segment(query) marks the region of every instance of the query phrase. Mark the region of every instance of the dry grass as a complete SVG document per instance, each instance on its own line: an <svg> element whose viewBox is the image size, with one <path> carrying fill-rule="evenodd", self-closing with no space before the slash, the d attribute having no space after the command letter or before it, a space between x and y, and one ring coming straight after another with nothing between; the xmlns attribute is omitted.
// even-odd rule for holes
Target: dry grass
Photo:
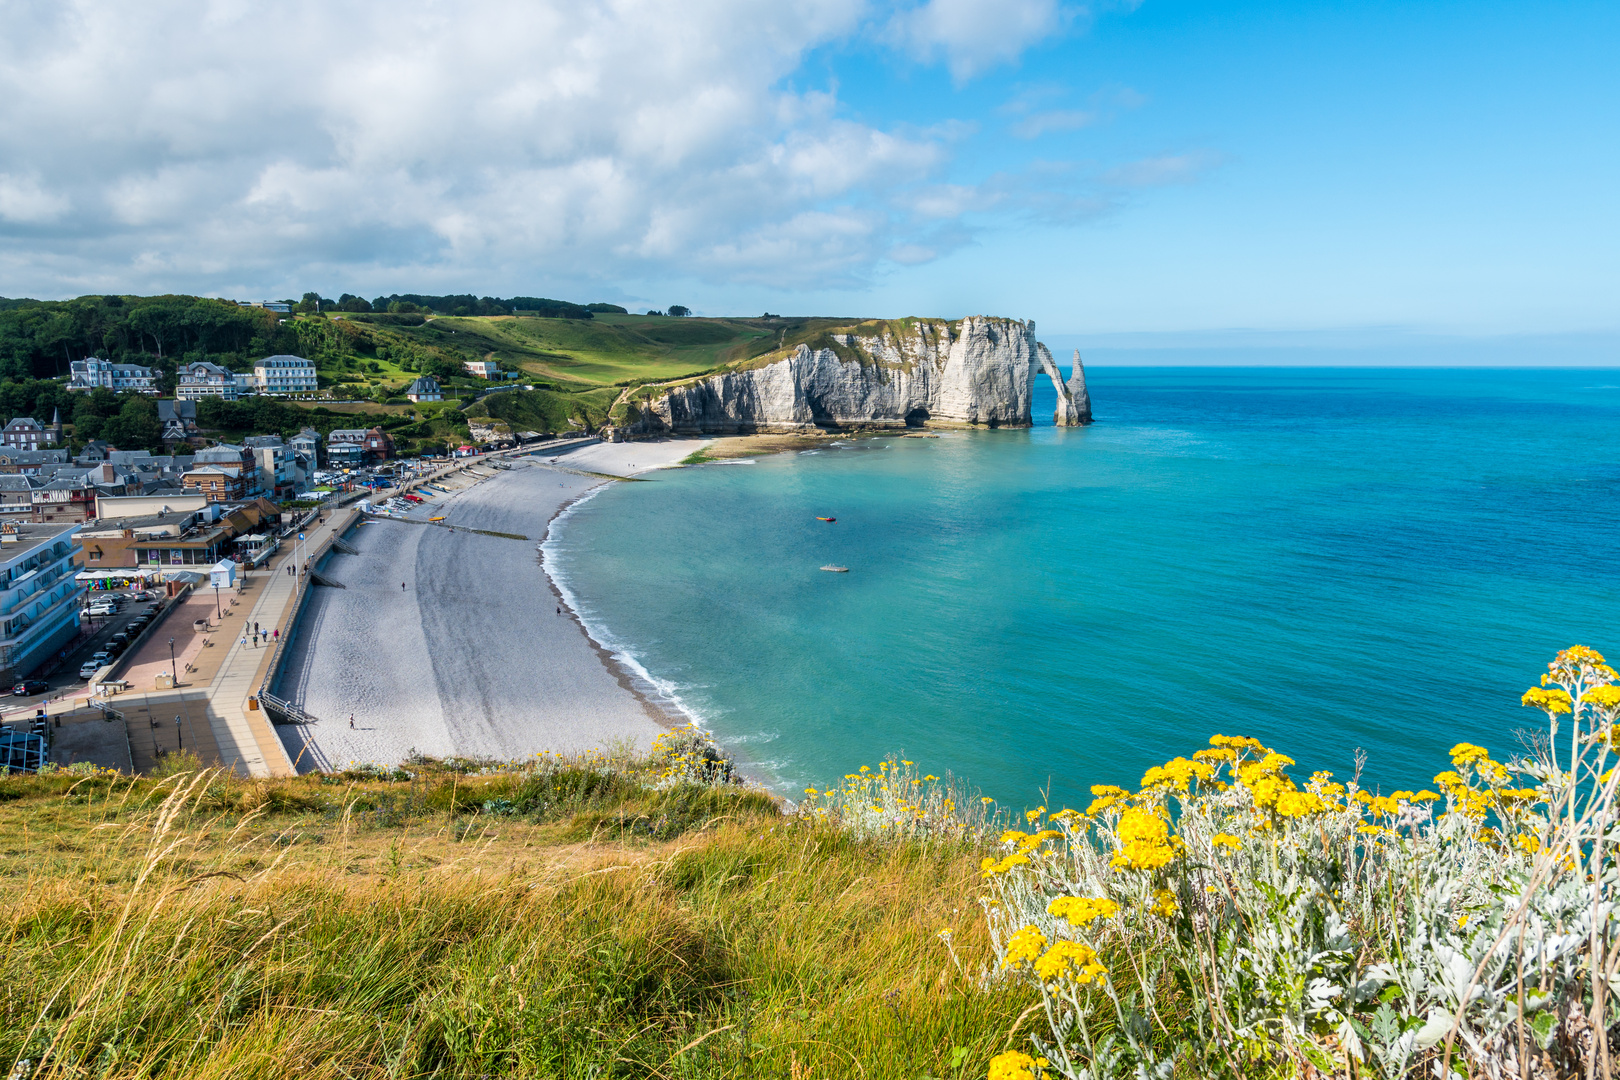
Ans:
<svg viewBox="0 0 1620 1080"><path fill-rule="evenodd" d="M950 925L961 956L989 953L976 904L978 852L962 847L854 840L829 828L782 817L766 798L734 788L679 787L656 792L602 770L562 769L537 777L421 769L410 780L316 777L252 783L205 771L157 779L45 777L0 779L5 950L0 977L0 1067L22 1076L979 1077L1032 997L979 991L977 973L959 971L935 934Z"/></svg>

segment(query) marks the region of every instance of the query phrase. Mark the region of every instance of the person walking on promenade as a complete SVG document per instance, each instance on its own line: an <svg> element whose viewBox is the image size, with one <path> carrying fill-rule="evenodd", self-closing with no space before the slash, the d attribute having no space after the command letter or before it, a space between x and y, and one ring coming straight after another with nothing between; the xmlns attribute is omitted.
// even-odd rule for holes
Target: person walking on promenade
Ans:
<svg viewBox="0 0 1620 1080"><path fill-rule="evenodd" d="M272 630L272 642L279 642L279 628Z"/></svg>
<svg viewBox="0 0 1620 1080"><path fill-rule="evenodd" d="M354 717L351 713L351 717L349 719L349 726L352 730L355 728L355 722Z"/></svg>
<svg viewBox="0 0 1620 1080"><path fill-rule="evenodd" d="M402 582L401 587L403 592L406 590L406 583Z"/></svg>
<svg viewBox="0 0 1620 1080"><path fill-rule="evenodd" d="M246 647L247 643L246 634L244 633L241 637L239 643L241 647Z"/></svg>

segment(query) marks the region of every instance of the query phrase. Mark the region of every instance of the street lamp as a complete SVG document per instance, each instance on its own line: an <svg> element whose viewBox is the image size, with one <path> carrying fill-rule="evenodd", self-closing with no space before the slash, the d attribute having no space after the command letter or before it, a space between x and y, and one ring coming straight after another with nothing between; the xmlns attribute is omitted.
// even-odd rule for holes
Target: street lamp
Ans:
<svg viewBox="0 0 1620 1080"><path fill-rule="evenodd" d="M222 620L222 612L220 604L219 591L219 584L216 579L213 586L216 596L216 620Z"/></svg>
<svg viewBox="0 0 1620 1080"><path fill-rule="evenodd" d="M177 732L177 740L178 750L183 752L183 734L180 714L175 716L175 721Z"/></svg>
<svg viewBox="0 0 1620 1080"><path fill-rule="evenodd" d="M171 653L171 668L174 684L178 686L177 662L176 664L174 649L174 639L172 636L168 641L168 646Z"/></svg>

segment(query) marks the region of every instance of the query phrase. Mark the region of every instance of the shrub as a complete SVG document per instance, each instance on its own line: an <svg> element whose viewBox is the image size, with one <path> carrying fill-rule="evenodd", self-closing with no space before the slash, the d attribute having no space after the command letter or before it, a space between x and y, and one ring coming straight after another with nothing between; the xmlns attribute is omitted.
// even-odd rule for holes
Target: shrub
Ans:
<svg viewBox="0 0 1620 1080"><path fill-rule="evenodd" d="M1215 736L1208 748L1149 770L1137 791L1099 785L1087 811L1060 810L1035 831L1007 830L1000 857L985 857L986 905L999 973L1041 993L1050 1030L1034 1047L1061 1076L1087 1078L1251 1075L1276 1071L1390 1077L1464 1070L1468 1076L1612 1076L1608 1032L1618 1013L1611 985L1620 955L1615 770L1610 762L1620 705L1616 674L1594 650L1576 647L1561 652L1523 702L1548 714L1548 738L1533 758L1498 764L1483 748L1459 742L1433 790L1376 795L1319 771L1301 788L1287 774L1294 761L1248 738ZM1034 1075L1042 1066L1022 1054L1000 1062L1005 1076Z"/></svg>

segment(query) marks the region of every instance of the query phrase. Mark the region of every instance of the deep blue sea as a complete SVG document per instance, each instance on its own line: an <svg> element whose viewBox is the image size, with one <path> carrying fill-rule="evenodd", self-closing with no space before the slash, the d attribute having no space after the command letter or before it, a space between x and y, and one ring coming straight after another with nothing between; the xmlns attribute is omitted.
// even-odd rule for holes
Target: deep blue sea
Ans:
<svg viewBox="0 0 1620 1080"><path fill-rule="evenodd" d="M933 772L952 772L1011 805L1084 805L1091 783L1135 784L1147 766L1203 747L1212 733L1253 735L1299 760L1298 777L1322 767L1346 776L1364 751L1368 783L1387 789L1427 784L1460 739L1509 755L1540 716L1517 705L1557 649L1576 642L1620 655L1620 370L1102 368L1088 372L1097 423L1083 430L1051 427L1051 386L1038 386L1035 429L943 433L940 439L858 438L817 450L652 474L652 482L608 486L559 521L551 557L590 630L786 794L898 751ZM820 573L823 563L847 564L849 574Z"/></svg>

